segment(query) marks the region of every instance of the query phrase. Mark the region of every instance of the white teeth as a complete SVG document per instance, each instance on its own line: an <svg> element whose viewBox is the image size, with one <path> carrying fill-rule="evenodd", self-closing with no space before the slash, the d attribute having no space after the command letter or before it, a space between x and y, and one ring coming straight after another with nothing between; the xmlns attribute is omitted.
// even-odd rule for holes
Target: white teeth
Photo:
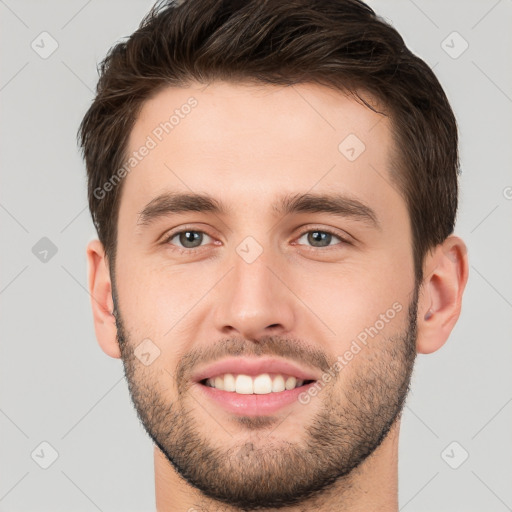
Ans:
<svg viewBox="0 0 512 512"><path fill-rule="evenodd" d="M280 392L285 390L285 382L283 376L279 375L274 378L274 379L272 383L272 391L275 392Z"/></svg>
<svg viewBox="0 0 512 512"><path fill-rule="evenodd" d="M296 378L292 376L290 376L286 381L285 386L287 390L290 390L295 388L296 386Z"/></svg>
<svg viewBox="0 0 512 512"><path fill-rule="evenodd" d="M277 374L272 376L268 373L264 373L254 377L242 374L235 375L231 374L220 375L213 378L207 379L206 384L217 389L242 394L268 394L274 392L281 392L285 390L290 390L303 385L304 381L293 376L286 376Z"/></svg>
<svg viewBox="0 0 512 512"><path fill-rule="evenodd" d="M224 379L220 376L219 376L215 378L215 388L222 390L224 389Z"/></svg>
<svg viewBox="0 0 512 512"><path fill-rule="evenodd" d="M238 375L236 379L236 392L240 394L253 394L253 382L251 377L246 375Z"/></svg>
<svg viewBox="0 0 512 512"><path fill-rule="evenodd" d="M225 391L234 392L236 391L236 384L234 376L231 374L227 374L225 375L224 376L224 389Z"/></svg>
<svg viewBox="0 0 512 512"><path fill-rule="evenodd" d="M268 374L263 374L256 377L253 382L253 390L255 394L267 394L272 392L272 380Z"/></svg>

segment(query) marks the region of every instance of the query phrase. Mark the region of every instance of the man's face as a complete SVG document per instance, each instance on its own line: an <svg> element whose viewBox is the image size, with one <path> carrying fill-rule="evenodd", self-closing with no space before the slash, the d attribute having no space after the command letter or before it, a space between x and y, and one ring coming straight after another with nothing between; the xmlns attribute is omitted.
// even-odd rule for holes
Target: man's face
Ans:
<svg viewBox="0 0 512 512"><path fill-rule="evenodd" d="M342 94L310 83L288 87L233 85L218 82L208 86L163 90L144 105L129 139L129 154L145 145L150 148L125 179L120 206L115 274L118 336L132 399L146 430L177 472L205 495L244 509L298 503L344 479L377 448L399 415L406 395L415 357L416 298L411 232L406 205L390 179L389 159L392 144L389 120ZM224 209L215 212L203 201L188 202L198 211L170 211L164 194L206 194ZM337 208L323 208L327 203L310 199L319 195L345 199ZM235 386L236 392L204 385L208 376L220 387ZM242 361L264 361L260 368L242 366ZM161 127L177 109L172 126ZM294 376L306 381L294 390ZM227 366L210 369L211 365L227 361Z"/></svg>

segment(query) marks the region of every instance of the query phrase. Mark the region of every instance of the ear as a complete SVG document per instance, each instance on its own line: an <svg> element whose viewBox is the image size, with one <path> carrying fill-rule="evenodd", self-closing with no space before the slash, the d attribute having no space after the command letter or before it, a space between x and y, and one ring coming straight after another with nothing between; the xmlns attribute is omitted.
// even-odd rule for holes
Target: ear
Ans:
<svg viewBox="0 0 512 512"><path fill-rule="evenodd" d="M418 304L418 321L417 352L425 354L431 353L441 348L448 338L461 313L462 297L468 278L468 262L466 245L462 239L451 234L446 240L427 255L424 265L424 280L422 284Z"/></svg>
<svg viewBox="0 0 512 512"><path fill-rule="evenodd" d="M113 304L112 291L109 268L103 245L99 240L96 239L89 242L87 246L87 256L89 271L88 283L91 300L96 337L101 349L108 355L114 358L120 358L121 356L119 345L117 339L117 331L115 319L113 312L114 307Z"/></svg>

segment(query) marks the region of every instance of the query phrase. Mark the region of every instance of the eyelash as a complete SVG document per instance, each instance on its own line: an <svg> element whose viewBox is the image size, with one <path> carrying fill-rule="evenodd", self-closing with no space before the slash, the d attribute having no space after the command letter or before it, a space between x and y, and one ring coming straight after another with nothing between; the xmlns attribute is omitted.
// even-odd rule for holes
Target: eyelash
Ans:
<svg viewBox="0 0 512 512"><path fill-rule="evenodd" d="M165 245L173 245L173 250L178 252L180 254L189 254L200 251L200 250L205 248L204 244L195 248L182 248L169 243L170 241L178 235L187 232L203 233L213 239L213 237L206 232L201 230L189 228L185 228L175 232L171 233L165 237L162 243ZM325 251L334 248L338 245L353 245L349 241L333 231L329 229L309 228L298 235L297 239L301 238L305 235L311 232L318 232L330 234L340 240L340 242L331 246L322 247L306 246L309 250L321 250ZM297 245L303 245L302 243Z"/></svg>

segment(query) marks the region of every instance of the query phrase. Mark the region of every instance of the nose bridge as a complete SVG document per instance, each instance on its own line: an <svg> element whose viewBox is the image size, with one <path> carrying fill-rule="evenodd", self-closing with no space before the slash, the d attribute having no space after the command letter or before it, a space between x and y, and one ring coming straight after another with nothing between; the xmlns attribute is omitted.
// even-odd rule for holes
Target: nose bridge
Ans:
<svg viewBox="0 0 512 512"><path fill-rule="evenodd" d="M218 294L215 309L215 321L217 326L224 334L235 333L247 338L252 338L292 330L294 318L292 295L275 274L279 275L284 263L279 261L279 256L272 253L271 249L262 247L253 237L246 237L237 247L230 260L230 266L232 270L224 280Z"/></svg>

